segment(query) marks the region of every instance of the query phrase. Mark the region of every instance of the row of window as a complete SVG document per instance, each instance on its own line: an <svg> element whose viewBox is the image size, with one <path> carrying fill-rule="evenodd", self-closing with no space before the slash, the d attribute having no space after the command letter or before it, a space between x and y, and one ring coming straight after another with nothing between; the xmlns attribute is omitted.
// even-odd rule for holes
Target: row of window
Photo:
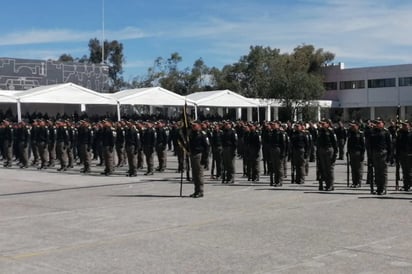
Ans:
<svg viewBox="0 0 412 274"><path fill-rule="evenodd" d="M385 78L383 79L373 79L367 80L367 88L379 88L392 87L396 87L396 78ZM358 89L364 89L366 86L366 80L356 80L352 81L339 81L339 90ZM399 77L398 82L399 86L412 86L412 77ZM324 86L326 90L338 90L338 82L324 82Z"/></svg>

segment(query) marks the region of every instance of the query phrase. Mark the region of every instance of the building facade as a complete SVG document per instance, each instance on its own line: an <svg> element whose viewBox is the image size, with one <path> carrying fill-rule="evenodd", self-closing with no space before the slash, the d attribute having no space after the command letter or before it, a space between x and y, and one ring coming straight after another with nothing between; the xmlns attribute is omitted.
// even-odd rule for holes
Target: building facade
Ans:
<svg viewBox="0 0 412 274"><path fill-rule="evenodd" d="M0 58L0 89L5 90L26 90L35 87L46 85L66 83L71 82L78 85L91 89L95 91L104 92L108 90L108 67L104 65L96 64L79 63L71 62L61 62L49 60L37 60L10 58Z"/></svg>
<svg viewBox="0 0 412 274"><path fill-rule="evenodd" d="M335 65L331 65L324 68L326 94L323 99L333 101L333 107L330 114L334 119L339 118L343 120L362 119L372 119L380 117L386 120L398 118L412 120L412 64L385 66L370 67L345 69L343 63Z"/></svg>

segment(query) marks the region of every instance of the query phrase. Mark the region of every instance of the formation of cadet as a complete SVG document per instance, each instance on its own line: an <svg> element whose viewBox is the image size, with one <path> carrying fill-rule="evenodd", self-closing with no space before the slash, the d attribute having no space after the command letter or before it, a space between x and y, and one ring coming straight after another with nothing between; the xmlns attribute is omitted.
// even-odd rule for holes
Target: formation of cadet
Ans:
<svg viewBox="0 0 412 274"><path fill-rule="evenodd" d="M334 125L330 120L324 119L317 123L309 122L283 123L276 121L257 123L239 121L205 122L194 122L192 126L185 130L187 137L183 138L183 122L149 121L126 121L112 122L108 120L93 123L87 120L76 122L65 120L50 121L40 119L30 123L23 121L15 124L5 119L0 125L0 148L4 167L11 167L16 161L22 169L32 166L42 169L52 168L57 164L56 170L65 172L76 164L81 165L81 173L90 173L92 169L92 160L98 161L98 165L104 166L103 175L110 176L117 168L128 166L126 176L137 176L138 172L145 165L147 169L144 175L152 175L156 172L164 172L167 167L167 150L172 150L177 159L178 165L176 172L187 170L187 179L190 179L189 169L195 186L193 197L203 197L203 170L210 170L211 178L226 184L233 184L236 178L235 161L240 160L242 164L242 174L249 181L256 182L261 180L262 176L267 176L270 186L281 187L290 172L290 182L296 184L304 184L309 171L309 162L316 162L316 176L321 191L333 191L335 187L334 165L337 159L343 160L346 152L348 171L348 185L353 188L361 187L366 159L367 169L366 183L370 185L372 194L385 195L387 191L388 165L397 164L397 183L402 180L402 190L410 191L412 176L412 132L410 124L406 121L396 123L391 121L387 129L383 120L377 119L366 123L351 121L346 128L341 121ZM157 155L158 168L154 169L154 159ZM259 170L262 162L263 173Z"/></svg>

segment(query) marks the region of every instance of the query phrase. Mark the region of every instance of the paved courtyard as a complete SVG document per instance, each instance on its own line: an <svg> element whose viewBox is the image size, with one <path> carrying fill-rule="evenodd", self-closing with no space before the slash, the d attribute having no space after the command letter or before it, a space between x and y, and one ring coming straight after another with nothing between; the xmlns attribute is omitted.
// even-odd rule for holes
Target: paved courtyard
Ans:
<svg viewBox="0 0 412 274"><path fill-rule="evenodd" d="M260 182L250 183L241 176L240 160L237 160L237 179L234 185L223 185L219 182L211 180L209 171L205 172L206 183L204 199L193 199L188 197L193 191L193 185L184 181L183 198L179 196L180 174L175 173L176 159L169 154L167 171L147 177L140 171L138 177L125 177L126 167L117 169L113 176L107 177L99 174L103 168L94 166L90 175L79 174L80 166L62 174L53 169L39 171L33 168L22 170L15 166L10 169L0 168L0 273L412 273L412 193L395 192L394 167L390 168L388 196L377 196L369 194L369 187L365 184L359 189L347 189L346 184L346 167L343 161L338 161L336 167L336 184L334 192L319 192L315 181L313 162L305 185L291 185L288 178L282 188L270 187L266 176L262 176Z"/></svg>

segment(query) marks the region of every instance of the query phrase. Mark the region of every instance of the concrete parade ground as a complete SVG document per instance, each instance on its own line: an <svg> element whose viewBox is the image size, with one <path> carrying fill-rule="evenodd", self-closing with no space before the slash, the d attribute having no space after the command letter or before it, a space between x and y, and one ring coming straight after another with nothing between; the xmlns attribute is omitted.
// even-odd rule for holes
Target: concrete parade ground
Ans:
<svg viewBox="0 0 412 274"><path fill-rule="evenodd" d="M388 193L384 196L371 195L368 184L356 189L346 188L346 162L338 160L335 169L335 192L319 192L315 174L314 163L310 163L310 171L304 185L290 184L290 172L282 187L270 187L268 177L262 175L259 182L251 183L241 176L241 160L236 161L237 171L235 184L224 184L210 179L210 171L205 171L205 197L197 199L189 198L194 186L185 180L183 186L183 197L180 197L180 174L175 172L177 166L176 159L169 151L167 169L162 173L157 172L152 176L143 176L145 170L140 170L137 177L125 177L127 167L117 168L113 176L99 175L104 170L93 162L92 174L81 174L79 165L61 174L56 169L38 170L33 167L21 170L16 164L11 168L0 167L0 273L226 273L412 273L412 192L395 191L395 167L390 167Z"/></svg>

